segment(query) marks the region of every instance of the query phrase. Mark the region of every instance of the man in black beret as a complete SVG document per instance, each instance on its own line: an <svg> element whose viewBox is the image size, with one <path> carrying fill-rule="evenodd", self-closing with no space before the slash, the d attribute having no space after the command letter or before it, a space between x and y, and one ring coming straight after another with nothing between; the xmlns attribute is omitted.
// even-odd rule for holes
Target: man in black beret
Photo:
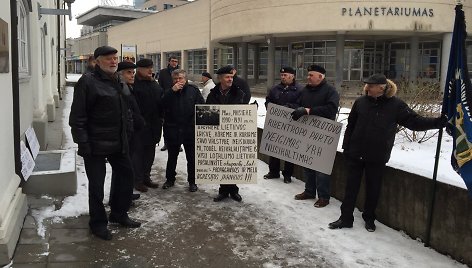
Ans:
<svg viewBox="0 0 472 268"><path fill-rule="evenodd" d="M334 86L328 84L325 78L326 71L322 66L316 65L312 65L307 68L308 72L307 81L307 85L303 88L298 101L299 108L296 108L292 113L293 120L297 120L304 115L314 115L333 120L335 120L339 105L339 95ZM320 208L327 206L329 204L330 194L330 175L306 168L304 168L305 184L305 191L302 193L295 196L295 200L315 199L318 193L318 199L313 206Z"/></svg>
<svg viewBox="0 0 472 268"><path fill-rule="evenodd" d="M296 82L295 77L296 72L292 67L287 66L280 68L280 74L281 82L278 84L272 87L267 96L265 104L267 108L268 103L273 103L279 105L285 106L293 109L298 107L297 101L298 101L302 88L300 84ZM274 157L269 157L269 174L264 175L264 179L272 179L280 177L280 160ZM292 163L285 161L284 168L282 173L284 177L284 183L291 183L291 177L293 174L294 166Z"/></svg>
<svg viewBox="0 0 472 268"><path fill-rule="evenodd" d="M155 80L153 76L153 61L145 58L140 60L136 63L137 67L137 71L135 80L134 89L137 101L142 115L145 121L145 126L139 133L141 145L136 153L142 161L136 160L142 163L142 168L136 171L135 185L135 189L142 192L146 192L150 188L158 188L158 184L151 180L151 170L155 157L155 152L156 144L160 142L161 137L163 117L162 110L162 101L163 89Z"/></svg>
<svg viewBox="0 0 472 268"><path fill-rule="evenodd" d="M92 233L105 240L112 240L112 233L107 229L108 221L118 223L126 227L134 228L139 227L140 223L130 219L127 213L130 207L133 187L132 180L133 174L131 164L128 155L128 145L126 129L128 112L126 101L122 92L123 88L116 75L118 64L117 50L107 45L96 49L94 53L97 63L93 72L83 75L74 87L74 96L69 119L69 123L74 141L78 144L78 154L84 158L84 164L89 183L89 210L90 216L89 225ZM108 219L103 205L105 172L106 166L106 159L118 175L115 179L112 197L111 212Z"/></svg>

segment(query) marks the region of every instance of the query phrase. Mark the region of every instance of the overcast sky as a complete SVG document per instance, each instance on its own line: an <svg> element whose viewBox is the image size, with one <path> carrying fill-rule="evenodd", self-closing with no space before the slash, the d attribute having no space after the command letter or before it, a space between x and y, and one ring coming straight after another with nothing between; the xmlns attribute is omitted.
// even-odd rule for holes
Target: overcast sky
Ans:
<svg viewBox="0 0 472 268"><path fill-rule="evenodd" d="M66 29L67 33L67 37L70 37L75 38L80 36L80 31L81 25L77 25L77 22L75 18L76 16L85 12L91 9L99 4L100 0L76 0L72 5L72 11L73 17L72 21L67 20L67 24ZM117 5L128 4L128 5L132 5L133 4L133 0L113 0Z"/></svg>

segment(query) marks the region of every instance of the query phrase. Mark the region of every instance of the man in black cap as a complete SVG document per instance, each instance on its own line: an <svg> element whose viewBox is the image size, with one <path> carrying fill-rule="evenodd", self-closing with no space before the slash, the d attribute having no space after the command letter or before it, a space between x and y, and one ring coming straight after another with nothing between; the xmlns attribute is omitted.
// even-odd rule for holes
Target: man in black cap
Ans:
<svg viewBox="0 0 472 268"><path fill-rule="evenodd" d="M165 90L163 91L171 90L174 84L172 77L172 72L177 69L179 68L179 61L177 57L172 55L171 55L168 60L168 64L166 68L160 70L158 80L159 85ZM167 150L167 144L164 137L164 145L161 149L161 151L163 151ZM182 151L181 147L178 151Z"/></svg>
<svg viewBox="0 0 472 268"><path fill-rule="evenodd" d="M155 156L155 152L156 144L160 141L162 129L163 114L162 113L162 100L163 90L153 77L153 61L149 59L141 59L136 63L137 67L137 71L134 86L135 95L142 115L145 121L145 125L142 131L139 132L139 135L141 146L139 147L140 151L136 153L138 154L142 161L136 160L142 163L142 168L136 172L135 185L135 189L142 192L146 192L149 188L157 188L159 184L152 182L150 175Z"/></svg>
<svg viewBox="0 0 472 268"><path fill-rule="evenodd" d="M203 72L202 74L201 81L203 86L202 93L203 98L204 96L205 101L207 97L210 92L210 90L214 88L216 86L212 78L211 74L207 72Z"/></svg>
<svg viewBox="0 0 472 268"><path fill-rule="evenodd" d="M301 85L295 81L295 77L296 71L291 67L287 67L280 68L280 73L281 83L274 86L269 92L268 96L267 94L265 106L267 107L268 103L272 103L288 107L294 109L298 107L297 103L302 89ZM272 179L280 177L280 160L274 157L269 157L269 174L264 175L264 179ZM282 173L284 178L284 183L291 183L291 176L293 175L294 165L295 164L285 161L284 165L284 169Z"/></svg>
<svg viewBox="0 0 472 268"><path fill-rule="evenodd" d="M292 113L292 119L297 120L304 115L314 115L333 120L335 120L339 104L339 95L335 88L332 85L328 84L325 78L326 71L322 66L316 65L312 65L308 67L307 85L303 88L298 101L299 108L295 109ZM327 206L329 204L330 194L330 178L331 176L308 168L304 168L305 186L305 191L295 196L295 200L315 199L318 193L318 199L313 206L320 208Z"/></svg>
<svg viewBox="0 0 472 268"><path fill-rule="evenodd" d="M239 87L243 92L245 94L244 99L244 104L249 104L251 97L250 87L246 81L238 76L237 75L237 71L235 67L231 66L233 77L233 82L234 86ZM222 68L226 68L228 67L224 67Z"/></svg>
<svg viewBox="0 0 472 268"><path fill-rule="evenodd" d="M364 90L366 94L356 100L350 112L342 146L347 164L347 181L345 191L344 200L341 206L341 217L336 221L329 224L329 229L352 228L354 219L353 214L357 197L360 187L362 175L365 174L366 195L362 217L365 221L365 227L367 231L372 232L376 230L375 222L375 212L380 194L383 174L394 143L397 126L401 125L409 129L417 131L443 128L447 122L447 117L431 118L422 117L408 107L406 103L396 97L397 87L393 82L381 74L375 74L365 80Z"/></svg>
<svg viewBox="0 0 472 268"><path fill-rule="evenodd" d="M219 69L217 72L219 83L210 91L205 104L246 104L244 98L245 94L240 88L234 85L232 67L228 66ZM218 195L214 199L215 202L219 202L225 199L229 196L236 201L241 202L242 198L239 192L239 187L235 184L221 184L220 186Z"/></svg>
<svg viewBox="0 0 472 268"><path fill-rule="evenodd" d="M177 160L179 153L179 149L182 144L184 145L187 162L187 180L189 184L188 191L193 192L198 190L195 179L195 105L205 103L199 89L195 86L188 83L185 70L179 69L172 71L172 76L174 83L171 89L165 91L162 101L164 109L164 137L166 141L168 149L168 159L166 169L166 181L162 188L167 189L174 186L175 181Z"/></svg>
<svg viewBox="0 0 472 268"><path fill-rule="evenodd" d="M97 63L94 72L83 75L74 87L74 96L69 119L69 123L74 141L78 144L78 154L84 158L84 163L89 183L89 210L90 216L89 225L93 234L108 241L113 237L107 227L108 221L118 223L126 227L137 228L141 224L130 219L127 213L130 206L133 186L132 181L133 174L131 165L128 155L128 144L126 131L127 121L127 105L122 92L123 88L116 75L118 61L116 48L103 46L95 50L94 55ZM106 168L105 160L107 160L118 175L114 181L115 189L112 197L111 212L108 220L103 203Z"/></svg>

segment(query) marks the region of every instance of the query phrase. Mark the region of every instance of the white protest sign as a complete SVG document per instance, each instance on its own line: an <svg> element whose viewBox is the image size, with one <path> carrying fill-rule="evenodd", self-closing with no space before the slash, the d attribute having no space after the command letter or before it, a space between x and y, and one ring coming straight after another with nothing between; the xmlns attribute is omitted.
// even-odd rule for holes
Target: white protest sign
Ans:
<svg viewBox="0 0 472 268"><path fill-rule="evenodd" d="M291 115L292 109L270 103L268 104L263 133L260 146L260 153L275 157L289 162L327 174L331 174L336 154L337 147L341 132L342 124L331 120L316 116L311 115L302 117L297 121L292 120Z"/></svg>
<svg viewBox="0 0 472 268"><path fill-rule="evenodd" d="M257 183L257 109L256 105L196 105L195 150L196 183L203 184L253 184Z"/></svg>
<svg viewBox="0 0 472 268"><path fill-rule="evenodd" d="M31 154L23 141L20 141L21 156L21 160L22 166L21 172L26 182L32 173L35 166L35 164L34 159L33 159Z"/></svg>
<svg viewBox="0 0 472 268"><path fill-rule="evenodd" d="M25 133L26 139L27 141L33 157L35 160L39 152L40 148L39 142L35 133L34 129L30 126L26 131Z"/></svg>

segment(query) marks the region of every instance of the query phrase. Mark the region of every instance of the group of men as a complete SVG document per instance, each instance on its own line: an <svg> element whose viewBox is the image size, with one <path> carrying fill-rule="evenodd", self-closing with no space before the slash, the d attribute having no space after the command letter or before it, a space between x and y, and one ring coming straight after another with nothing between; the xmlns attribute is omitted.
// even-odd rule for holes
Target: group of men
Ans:
<svg viewBox="0 0 472 268"><path fill-rule="evenodd" d="M108 227L108 222L117 223L125 227L134 228L139 227L141 223L129 218L128 213L132 200L140 197L133 194L133 188L144 193L150 188L157 188L158 184L151 180L151 168L154 161L156 144L160 141L162 130L168 155L163 190L175 185L177 160L182 144L186 153L188 190L193 193L198 190L195 180L195 104L248 104L251 96L247 82L237 76L235 68L226 65L217 71L218 83L214 84L209 73L202 73L203 95L196 86L188 83L186 71L178 68L178 58L169 57L168 66L160 71L157 83L153 75L153 62L149 59L141 59L135 64L131 62L118 62L117 49L107 46L96 48L94 55L96 66L81 77L75 87L69 122L74 140L78 145L78 154L83 157L89 184L89 204L90 218L89 225L92 233L105 240L113 239ZM333 229L352 227L354 207L362 176L365 171L367 185L365 210L363 215L367 230L374 231L375 209L378 201L382 176L392 148L397 124L416 130L440 128L446 124L444 117L434 118L423 118L410 109L404 102L395 97L396 85L382 75L374 75L365 81L365 95L355 102L349 117L343 144L349 167L345 197L341 210L341 217L328 226ZM308 69L307 85L303 87L295 79L295 69L284 66L280 71L281 83L274 86L269 92L265 101L293 108L292 117L294 121L306 115L314 115L334 120L339 106L339 95L335 88L327 82L325 68L312 64ZM317 199L314 206L320 208L329 204L330 194L330 176L304 167L305 191L295 196L295 200ZM236 184L222 184L214 201L219 202L229 197L240 202L242 198ZM103 202L106 161L112 166L112 181L110 193L110 213L107 217ZM265 179L279 178L280 161L272 156L269 163L269 173L265 175ZM291 183L294 165L286 162L282 173L285 183Z"/></svg>

